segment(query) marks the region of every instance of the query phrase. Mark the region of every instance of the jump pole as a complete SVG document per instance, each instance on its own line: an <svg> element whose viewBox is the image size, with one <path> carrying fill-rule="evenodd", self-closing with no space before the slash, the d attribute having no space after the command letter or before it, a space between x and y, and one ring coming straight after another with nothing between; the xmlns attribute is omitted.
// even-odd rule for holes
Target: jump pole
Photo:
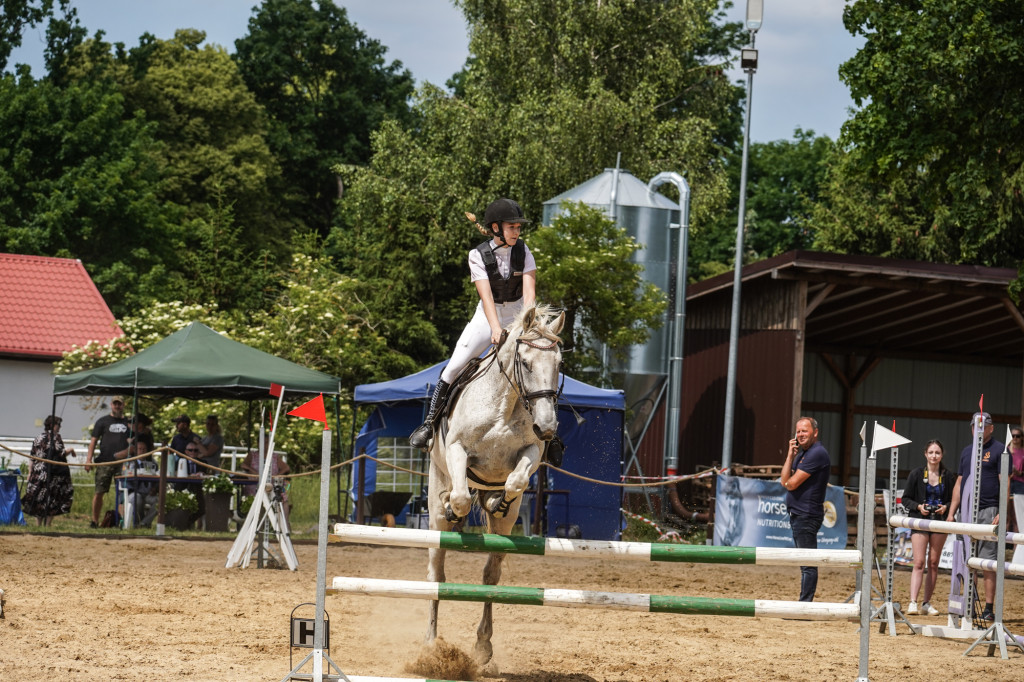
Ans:
<svg viewBox="0 0 1024 682"><path fill-rule="evenodd" d="M859 566L862 561L861 550L824 550L791 548L731 547L612 541L599 541L467 533L419 529L376 527L337 523L330 541L421 548L579 558L606 558L637 561L791 566L822 565Z"/></svg>
<svg viewBox="0 0 1024 682"><path fill-rule="evenodd" d="M464 601L572 608L587 608L665 613L751 617L796 618L811 620L836 620L857 621L860 615L860 605L841 603L702 598L698 597L668 596L638 593L621 593L560 589L394 580L350 577L334 577L331 593L352 593L373 596L444 601Z"/></svg>
<svg viewBox="0 0 1024 682"><path fill-rule="evenodd" d="M999 567L997 561L977 558L972 558L968 560L968 565L971 569L996 572ZM1003 566L1004 573L1015 575L1024 575L1024 564L1014 563L1004 563Z"/></svg>

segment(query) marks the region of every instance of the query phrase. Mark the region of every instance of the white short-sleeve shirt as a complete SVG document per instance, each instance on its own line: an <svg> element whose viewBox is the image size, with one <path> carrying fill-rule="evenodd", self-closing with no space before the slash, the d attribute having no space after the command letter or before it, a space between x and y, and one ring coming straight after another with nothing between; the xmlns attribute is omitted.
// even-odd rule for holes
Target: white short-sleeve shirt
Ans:
<svg viewBox="0 0 1024 682"><path fill-rule="evenodd" d="M496 258L496 263L500 274L504 279L509 276L510 268L511 248L503 245L499 247L497 241L493 240L489 243ZM487 280L488 277L482 256L475 247L469 253L468 261L471 274L471 281ZM537 270L536 262L524 241L525 253L523 274Z"/></svg>

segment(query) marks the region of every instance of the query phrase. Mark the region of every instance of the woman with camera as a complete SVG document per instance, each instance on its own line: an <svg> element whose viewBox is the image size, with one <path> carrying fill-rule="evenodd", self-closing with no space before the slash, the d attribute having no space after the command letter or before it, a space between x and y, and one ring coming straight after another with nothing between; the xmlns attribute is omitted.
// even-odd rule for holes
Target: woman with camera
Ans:
<svg viewBox="0 0 1024 682"><path fill-rule="evenodd" d="M944 449L939 440L931 440L926 444L925 453L926 464L911 471L903 489L902 503L911 518L943 520L951 502L956 476L942 464ZM946 534L913 529L911 535L914 565L911 577L910 600L906 614L939 615L939 611L930 604L936 582L940 557L946 538ZM923 580L926 555L928 560L927 580L925 584L924 601L919 611L917 600Z"/></svg>

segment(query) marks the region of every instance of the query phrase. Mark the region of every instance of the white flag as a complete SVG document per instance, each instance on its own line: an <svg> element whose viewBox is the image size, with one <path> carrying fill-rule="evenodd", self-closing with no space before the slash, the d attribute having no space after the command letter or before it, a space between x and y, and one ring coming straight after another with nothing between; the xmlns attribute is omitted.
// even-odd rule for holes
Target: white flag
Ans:
<svg viewBox="0 0 1024 682"><path fill-rule="evenodd" d="M905 444L911 443L912 441L882 426L875 422L874 431L872 441L872 452L876 452L884 449L898 447Z"/></svg>

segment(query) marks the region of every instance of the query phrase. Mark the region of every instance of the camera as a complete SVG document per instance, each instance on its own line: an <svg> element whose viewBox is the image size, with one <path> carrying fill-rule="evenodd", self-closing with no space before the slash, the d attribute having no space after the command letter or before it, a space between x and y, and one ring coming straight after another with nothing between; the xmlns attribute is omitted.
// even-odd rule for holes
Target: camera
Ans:
<svg viewBox="0 0 1024 682"><path fill-rule="evenodd" d="M925 511L931 514L937 512L942 506L938 504L927 504L927 503L923 505Z"/></svg>

